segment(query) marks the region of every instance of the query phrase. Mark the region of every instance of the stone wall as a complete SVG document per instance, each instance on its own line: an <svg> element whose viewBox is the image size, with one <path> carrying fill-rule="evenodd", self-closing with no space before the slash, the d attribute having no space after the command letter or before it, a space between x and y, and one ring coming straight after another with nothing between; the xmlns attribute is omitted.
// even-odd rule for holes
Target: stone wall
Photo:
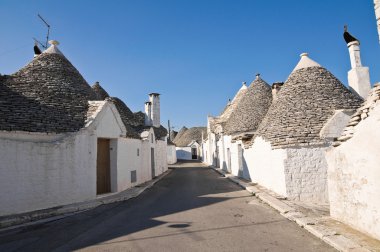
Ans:
<svg viewBox="0 0 380 252"><path fill-rule="evenodd" d="M312 202L324 203L328 203L327 176L327 165L325 155L325 147L306 147L302 148L290 148L286 149L287 157L284 162L284 166L286 190L286 194L289 199Z"/></svg>

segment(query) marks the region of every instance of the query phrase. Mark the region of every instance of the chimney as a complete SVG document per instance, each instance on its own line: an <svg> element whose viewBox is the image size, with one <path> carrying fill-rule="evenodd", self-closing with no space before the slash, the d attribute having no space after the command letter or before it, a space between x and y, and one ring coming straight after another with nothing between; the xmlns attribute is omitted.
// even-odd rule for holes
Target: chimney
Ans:
<svg viewBox="0 0 380 252"><path fill-rule="evenodd" d="M369 72L369 68L362 66L360 52L360 42L350 34L347 31L347 26L345 26L344 38L345 38L349 52L350 59L351 65L351 70L348 71L348 83L351 90L360 96L365 99L369 93L371 88Z"/></svg>
<svg viewBox="0 0 380 252"><path fill-rule="evenodd" d="M149 94L149 99L151 103L151 117L152 126L156 127L160 127L160 94L156 93L153 93Z"/></svg>
<svg viewBox="0 0 380 252"><path fill-rule="evenodd" d="M285 83L281 82L276 82L272 84L272 94L273 100L274 102L277 98L278 93L283 85Z"/></svg>
<svg viewBox="0 0 380 252"><path fill-rule="evenodd" d="M151 113L151 102L145 102L145 125L148 126L152 126Z"/></svg>
<svg viewBox="0 0 380 252"><path fill-rule="evenodd" d="M377 27L379 39L379 43L380 41L380 0L374 0L374 6L376 19L377 23Z"/></svg>

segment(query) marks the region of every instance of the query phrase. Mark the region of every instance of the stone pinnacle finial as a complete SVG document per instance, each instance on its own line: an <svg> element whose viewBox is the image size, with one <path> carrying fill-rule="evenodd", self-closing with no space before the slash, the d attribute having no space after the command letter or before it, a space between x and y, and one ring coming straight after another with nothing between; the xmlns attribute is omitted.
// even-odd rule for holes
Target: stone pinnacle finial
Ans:
<svg viewBox="0 0 380 252"><path fill-rule="evenodd" d="M50 39L49 44L56 46L58 46L60 43L56 40L51 40Z"/></svg>
<svg viewBox="0 0 380 252"><path fill-rule="evenodd" d="M241 83L243 84L241 85L246 86L246 82L245 81Z"/></svg>
<svg viewBox="0 0 380 252"><path fill-rule="evenodd" d="M260 73L257 73L256 75L256 79L259 79L260 77Z"/></svg>
<svg viewBox="0 0 380 252"><path fill-rule="evenodd" d="M304 52L306 53L301 53L300 56L301 58L305 56L308 56L308 53Z"/></svg>

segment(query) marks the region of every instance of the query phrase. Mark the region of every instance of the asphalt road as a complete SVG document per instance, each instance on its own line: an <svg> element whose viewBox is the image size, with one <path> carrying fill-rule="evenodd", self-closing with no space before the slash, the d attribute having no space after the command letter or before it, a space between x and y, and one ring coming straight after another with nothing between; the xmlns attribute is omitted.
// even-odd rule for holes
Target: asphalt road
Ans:
<svg viewBox="0 0 380 252"><path fill-rule="evenodd" d="M181 165L151 188L147 190L138 197L124 202L106 205L62 219L42 224L0 233L0 251L70 251L74 250L93 251L304 251L336 251L294 223L286 219L274 210L211 169L195 163Z"/></svg>

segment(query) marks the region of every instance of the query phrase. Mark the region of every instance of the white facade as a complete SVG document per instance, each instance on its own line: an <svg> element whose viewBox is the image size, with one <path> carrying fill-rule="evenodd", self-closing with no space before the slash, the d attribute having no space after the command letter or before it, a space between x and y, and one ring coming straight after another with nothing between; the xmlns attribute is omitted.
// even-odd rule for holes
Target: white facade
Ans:
<svg viewBox="0 0 380 252"><path fill-rule="evenodd" d="M107 101L89 103L98 104L98 110L89 118L85 128L76 133L54 134L19 132L0 132L0 183L1 196L0 216L21 213L89 200L97 198L97 142L98 138L110 139L110 178L111 192L118 192L152 179L152 175L158 176L167 170L167 147L166 138L156 140L152 128L148 131L145 139L133 139L122 137L125 133L125 129L118 112L113 103ZM136 171L136 181L132 183L131 176L132 171ZM154 160L154 172L152 168L152 152Z"/></svg>
<svg viewBox="0 0 380 252"><path fill-rule="evenodd" d="M380 133L379 129L380 125L380 107L377 101L377 106L370 112L370 116L358 124L355 128L353 137L336 148L331 148L327 150L328 173L328 180L330 203L330 213L333 218L345 222L358 229L369 234L380 240L380 157L379 153L380 147Z"/></svg>
<svg viewBox="0 0 380 252"><path fill-rule="evenodd" d="M76 134L48 135L44 134L16 132L18 133L10 133L2 132L0 136L0 174L0 187L1 193L0 216L9 215L41 209L88 200L96 197L96 136L92 133L87 131Z"/></svg>
<svg viewBox="0 0 380 252"><path fill-rule="evenodd" d="M195 141L193 141L193 142L188 145L190 146L180 147L176 147L176 155L177 159L186 160L202 160L202 154L201 145L199 144ZM192 155L195 154L197 155Z"/></svg>
<svg viewBox="0 0 380 252"><path fill-rule="evenodd" d="M177 161L176 150L176 146L174 145L168 145L167 148L167 160L168 164L175 164Z"/></svg>

